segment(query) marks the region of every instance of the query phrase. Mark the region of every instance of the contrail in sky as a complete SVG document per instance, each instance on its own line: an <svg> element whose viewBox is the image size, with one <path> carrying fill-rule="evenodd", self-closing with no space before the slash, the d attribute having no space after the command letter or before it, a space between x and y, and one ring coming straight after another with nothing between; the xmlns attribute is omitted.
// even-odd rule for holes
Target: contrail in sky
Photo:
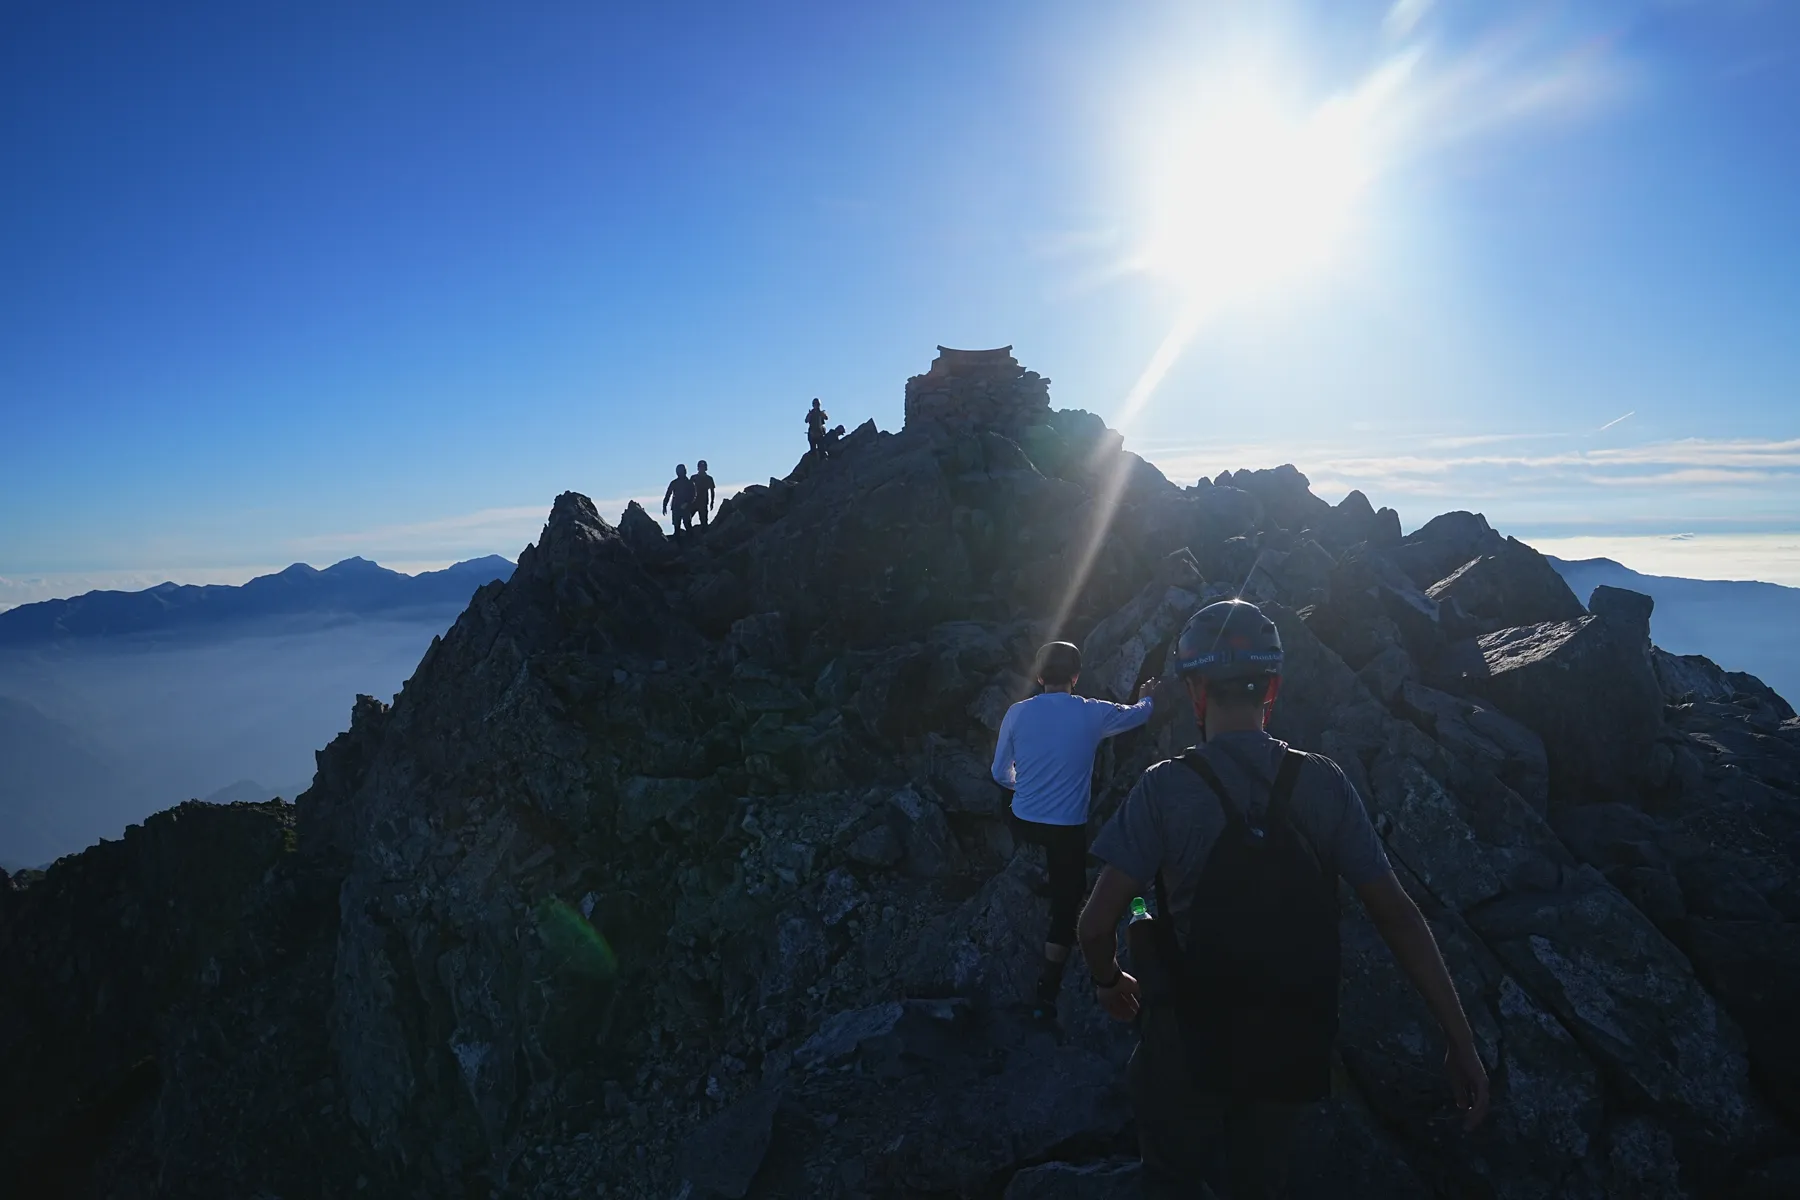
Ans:
<svg viewBox="0 0 1800 1200"><path fill-rule="evenodd" d="M1601 426L1596 432L1602 432L1615 426L1636 415L1634 409Z"/></svg>

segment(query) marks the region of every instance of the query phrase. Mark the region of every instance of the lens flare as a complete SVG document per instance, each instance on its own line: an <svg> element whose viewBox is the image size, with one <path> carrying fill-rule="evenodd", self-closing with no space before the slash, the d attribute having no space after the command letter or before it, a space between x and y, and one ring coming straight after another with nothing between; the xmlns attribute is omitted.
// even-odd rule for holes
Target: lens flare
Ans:
<svg viewBox="0 0 1800 1200"><path fill-rule="evenodd" d="M605 938L581 913L563 901L552 898L540 903L536 912L539 937L548 951L555 966L585 978L604 980L617 977L617 960Z"/></svg>

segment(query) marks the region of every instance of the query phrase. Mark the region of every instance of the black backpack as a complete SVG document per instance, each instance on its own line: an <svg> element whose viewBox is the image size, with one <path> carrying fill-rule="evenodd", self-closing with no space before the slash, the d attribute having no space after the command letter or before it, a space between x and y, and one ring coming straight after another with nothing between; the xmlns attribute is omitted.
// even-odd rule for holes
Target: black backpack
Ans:
<svg viewBox="0 0 1800 1200"><path fill-rule="evenodd" d="M1247 1101L1309 1102L1329 1095L1331 1049L1336 1036L1339 965L1338 915L1335 883L1291 826L1286 814L1306 754L1288 749L1275 777L1267 813L1253 826L1206 761L1191 751L1175 760L1196 773L1219 800L1226 822L1199 878L1190 914L1187 948L1178 945L1172 920L1154 921L1158 956L1167 969L1193 1081L1201 1092ZM1156 882L1159 918L1168 913L1169 895L1160 870Z"/></svg>

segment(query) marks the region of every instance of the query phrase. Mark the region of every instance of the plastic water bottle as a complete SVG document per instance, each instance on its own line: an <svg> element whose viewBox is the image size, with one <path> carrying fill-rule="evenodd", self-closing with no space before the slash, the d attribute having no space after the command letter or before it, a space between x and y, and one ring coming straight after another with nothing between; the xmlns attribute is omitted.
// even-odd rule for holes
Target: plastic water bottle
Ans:
<svg viewBox="0 0 1800 1200"><path fill-rule="evenodd" d="M1132 973L1138 978L1141 985L1157 986L1161 979L1155 944L1155 918L1151 915L1143 896L1133 898L1125 934L1126 946Z"/></svg>

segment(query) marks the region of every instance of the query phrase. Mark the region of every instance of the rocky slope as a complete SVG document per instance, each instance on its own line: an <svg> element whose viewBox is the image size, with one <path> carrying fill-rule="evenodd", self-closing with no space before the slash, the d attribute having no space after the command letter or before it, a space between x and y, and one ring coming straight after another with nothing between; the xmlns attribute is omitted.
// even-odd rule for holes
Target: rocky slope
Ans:
<svg viewBox="0 0 1800 1200"><path fill-rule="evenodd" d="M1647 597L1601 588L1584 606L1543 559L1467 512L1441 516L1411 536L1358 493L1329 506L1291 466L1176 487L1086 413L1049 408L1048 384L1001 352L947 353L908 386L905 431L856 430L833 456L730 499L704 540L678 548L637 508L609 526L583 496L564 494L509 582L486 585L389 707L364 697L296 805L183 805L0 896L0 1183L80 1196L1130 1196L1135 1185L1121 1068L1131 1039L1071 985L1055 1031L1024 1019L1046 907L1041 859L1012 845L984 760L1034 646L1055 632L1083 641L1087 690L1119 697L1162 667L1171 635L1197 605L1239 591L1270 606L1290 651L1277 733L1343 762L1443 944L1496 1084L1495 1117L1471 1136L1450 1121L1436 1033L1353 900L1346 900L1341 1089L1304 1127L1298 1196L1780 1196L1800 1182L1800 1049L1785 1018L1800 1000L1800 720L1758 681L1650 646ZM1142 767L1193 739L1192 719L1169 692L1150 728L1109 743L1097 768L1097 816L1109 812Z"/></svg>

